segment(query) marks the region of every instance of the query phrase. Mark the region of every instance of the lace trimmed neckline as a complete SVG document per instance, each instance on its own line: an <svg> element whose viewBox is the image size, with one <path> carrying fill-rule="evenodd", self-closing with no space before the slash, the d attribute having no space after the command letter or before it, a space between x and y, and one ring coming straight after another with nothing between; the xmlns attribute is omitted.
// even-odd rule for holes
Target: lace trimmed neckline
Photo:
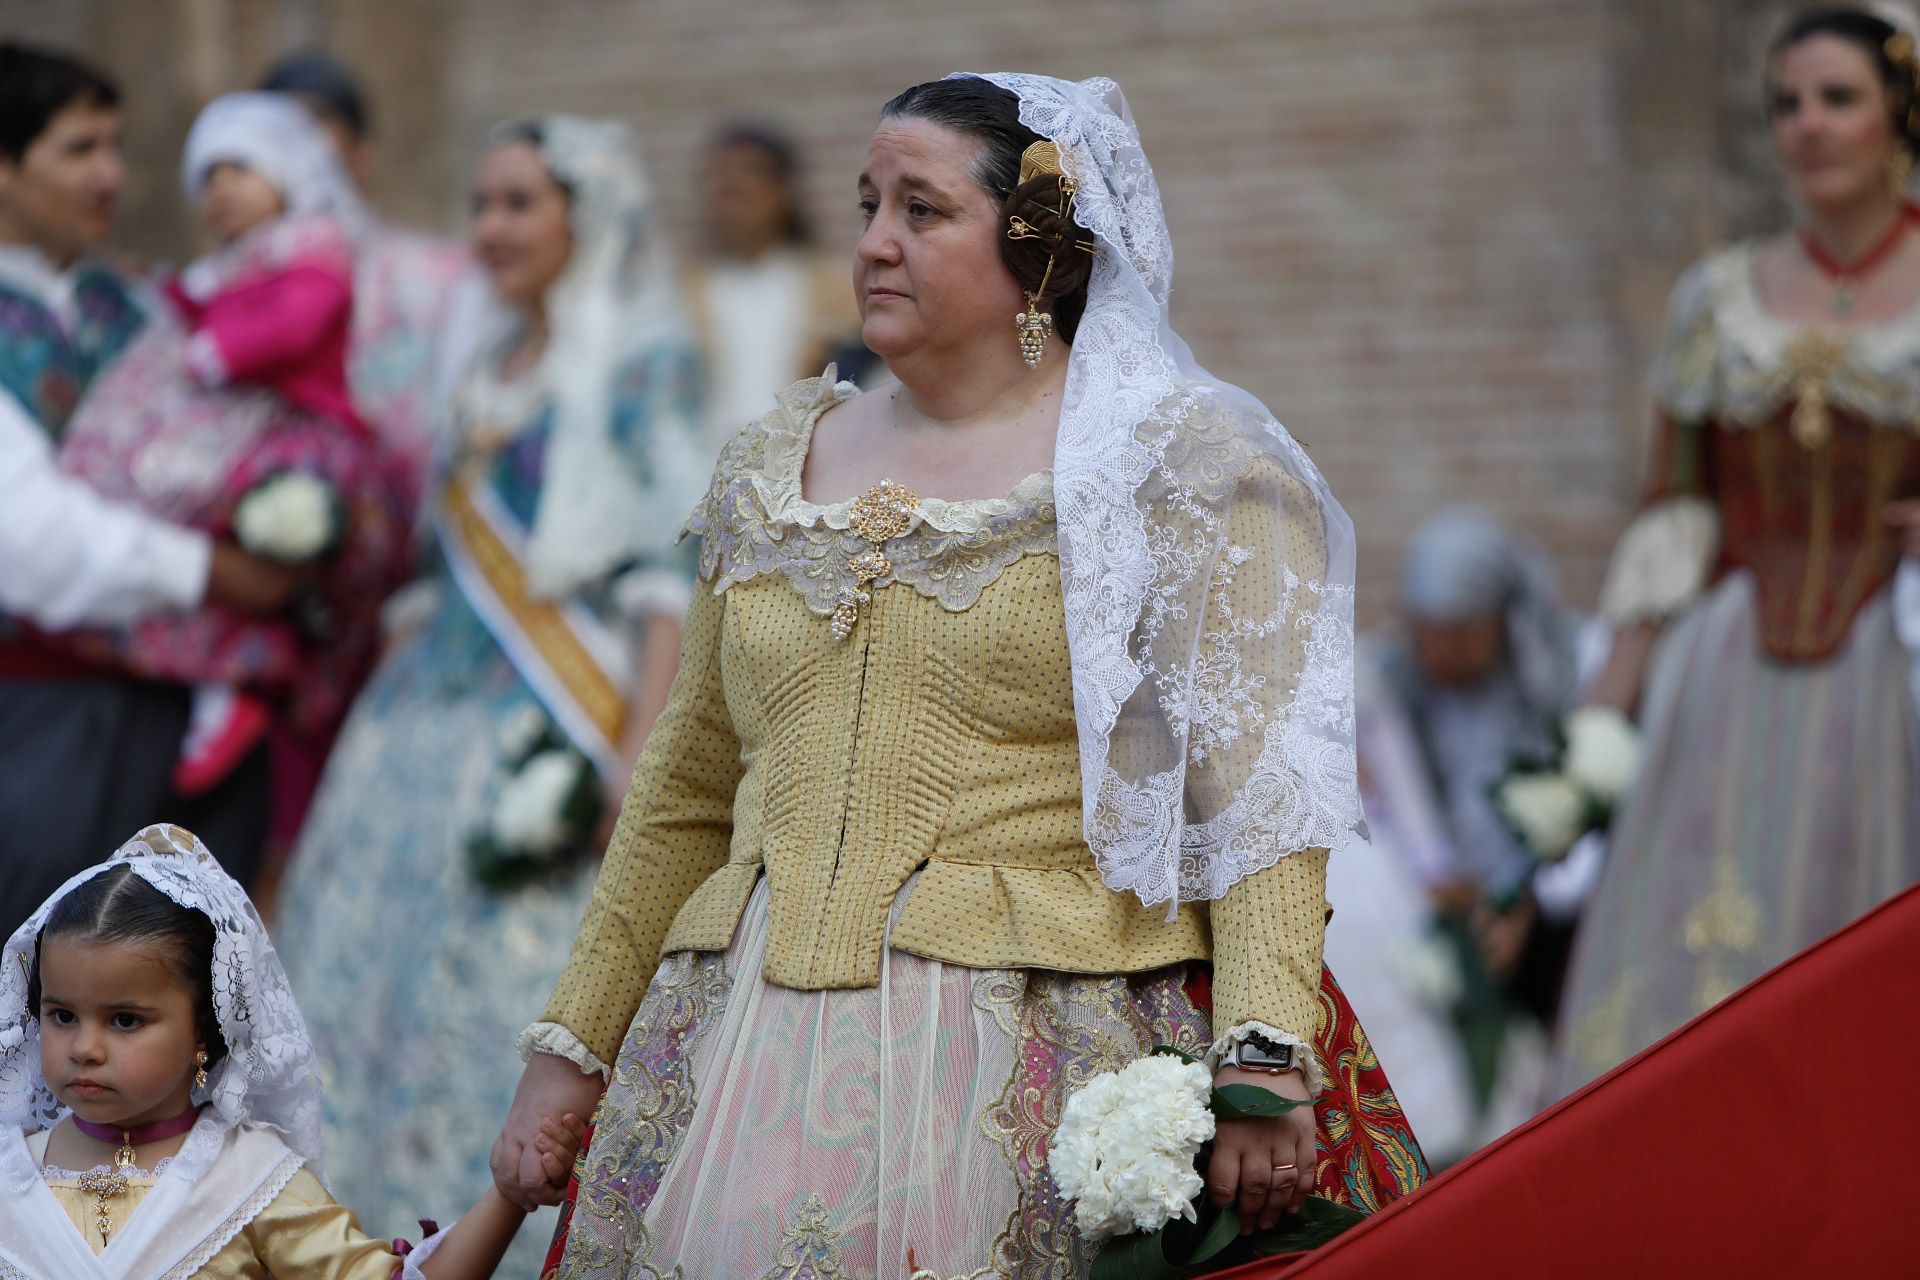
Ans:
<svg viewBox="0 0 1920 1280"><path fill-rule="evenodd" d="M802 493L803 470L817 422L826 410L864 393L853 383L835 381L832 365L821 378L800 381L779 394L775 409L763 419L764 449L762 466L750 478L771 523L847 530L858 494L825 505L807 500ZM1054 470L1047 468L1023 476L1004 497L952 500L920 497L914 524L943 533L975 533L1000 516L1052 502Z"/></svg>
<svg viewBox="0 0 1920 1280"><path fill-rule="evenodd" d="M1792 318L1769 309L1760 295L1757 274L1760 240L1746 240L1727 248L1720 266L1726 286L1721 299L1726 310L1723 319L1737 333L1760 336L1770 343L1786 342L1810 329L1826 329L1847 345L1880 353L1920 344L1920 298L1897 314L1878 320L1840 324L1824 317Z"/></svg>
<svg viewBox="0 0 1920 1280"><path fill-rule="evenodd" d="M25 1135L26 1148L44 1180L77 1180L93 1173L112 1173L116 1167L103 1161L89 1169L77 1170L47 1163L45 1157L51 1134L51 1130ZM150 1170L139 1166L131 1166L120 1171L130 1177L143 1180L157 1179L180 1158L180 1153L160 1159Z"/></svg>
<svg viewBox="0 0 1920 1280"><path fill-rule="evenodd" d="M49 1180L77 1180L93 1173L114 1173L117 1167L106 1163L98 1164L87 1170L73 1170L60 1166L42 1163L39 1167L42 1178ZM150 1171L135 1165L117 1170L131 1179L156 1180L176 1162L179 1156L169 1156L157 1162Z"/></svg>

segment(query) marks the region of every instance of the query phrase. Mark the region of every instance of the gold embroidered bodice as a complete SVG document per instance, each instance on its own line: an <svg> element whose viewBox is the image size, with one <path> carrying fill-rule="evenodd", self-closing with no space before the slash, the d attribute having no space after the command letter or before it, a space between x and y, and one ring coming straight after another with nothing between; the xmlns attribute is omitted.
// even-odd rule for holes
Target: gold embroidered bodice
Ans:
<svg viewBox="0 0 1920 1280"><path fill-rule="evenodd" d="M802 498L799 478L814 420L853 389L811 379L787 390L775 411L734 440L689 528L702 536L702 583L686 626L679 677L640 761L571 960L544 1019L565 1026L602 1060L611 1062L662 952L727 948L755 883L769 881L765 980L797 989L855 988L877 983L889 912L909 878L920 872L890 934L894 948L960 965L1118 974L1211 959L1218 1025L1257 1019L1311 1041L1317 1027L1326 852L1306 850L1244 880L1217 903L1187 903L1173 917L1105 887L1082 835L1081 779L1049 475L1030 476L1003 499L961 503L914 496L905 531L876 542L861 535L855 501L820 506ZM865 593L844 639L835 639L834 614L850 586ZM859 558L878 549L886 568L868 579Z"/></svg>
<svg viewBox="0 0 1920 1280"><path fill-rule="evenodd" d="M1665 341L1655 370L1654 391L1665 421L1656 446L1653 501L1696 496L1712 503L1718 522L1718 569L1745 569L1755 581L1759 645L1780 662L1823 662L1845 643L1860 609L1891 582L1900 559L1899 541L1883 516L1888 503L1920 496L1920 306L1889 321L1842 329L1781 319L1764 310L1754 284L1753 246L1740 245L1713 255L1691 269L1675 288Z"/></svg>

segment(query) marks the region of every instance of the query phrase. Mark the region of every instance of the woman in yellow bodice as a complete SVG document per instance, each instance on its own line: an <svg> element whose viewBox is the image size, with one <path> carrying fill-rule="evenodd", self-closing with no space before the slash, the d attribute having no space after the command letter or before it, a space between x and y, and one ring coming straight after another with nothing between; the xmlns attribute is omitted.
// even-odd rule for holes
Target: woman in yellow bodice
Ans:
<svg viewBox="0 0 1920 1280"><path fill-rule="evenodd" d="M1286 1117L1223 1123L1207 1178L1212 1195L1269 1225L1313 1189L1371 1208L1419 1181L1420 1155L1321 961L1326 857L1360 822L1352 749L1352 530L1312 464L1256 401L1206 378L1165 323L1170 250L1151 172L1113 84L1001 75L919 85L888 104L857 187L866 220L853 271L868 343L900 383L868 394L828 377L797 384L729 446L690 528L702 538L701 576L675 688L648 744L565 977L523 1046L532 1058L494 1160L503 1189L517 1186L535 1108L586 1104L608 1082L558 1275L742 1276L812 1262L819 1274L904 1275L908 1254L940 1274L1084 1275L1091 1255L1047 1175L1045 1148L1073 1087L1166 1044L1206 1058L1220 1078L1323 1104Z"/></svg>

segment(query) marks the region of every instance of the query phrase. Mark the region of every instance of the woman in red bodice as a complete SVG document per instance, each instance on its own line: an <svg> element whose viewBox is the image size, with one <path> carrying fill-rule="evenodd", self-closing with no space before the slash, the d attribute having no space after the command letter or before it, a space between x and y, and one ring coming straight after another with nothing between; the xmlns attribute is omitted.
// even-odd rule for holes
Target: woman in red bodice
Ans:
<svg viewBox="0 0 1920 1280"><path fill-rule="evenodd" d="M1773 44L1765 78L1771 131L1798 215L1792 232L1716 252L1691 268L1676 287L1653 381L1661 418L1648 503L1621 541L1601 605L1619 629L1612 658L1594 696L1638 717L1648 749L1641 780L1614 823L1612 859L1581 933L1570 978L1556 1086L1565 1091L1608 1068L1920 877L1920 673L1920 222L1907 194L1920 137L1920 77L1913 36L1862 10L1822 10L1797 18Z"/></svg>

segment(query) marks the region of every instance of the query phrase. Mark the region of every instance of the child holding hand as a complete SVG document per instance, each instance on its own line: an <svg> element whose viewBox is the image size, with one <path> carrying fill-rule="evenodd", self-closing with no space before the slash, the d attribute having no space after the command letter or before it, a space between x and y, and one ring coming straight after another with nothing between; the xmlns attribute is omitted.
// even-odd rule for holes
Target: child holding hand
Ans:
<svg viewBox="0 0 1920 1280"><path fill-rule="evenodd" d="M144 829L104 864L73 878L7 941L0 981L0 1216L0 1274L38 1280L164 1280L180 1277L360 1280L466 1280L492 1275L525 1214L492 1189L457 1223L414 1247L371 1239L325 1189L319 1138L322 1101L306 1028L260 919L245 895L196 838L176 826ZM550 1118L538 1142L551 1203L560 1200L584 1128L579 1117Z"/></svg>

